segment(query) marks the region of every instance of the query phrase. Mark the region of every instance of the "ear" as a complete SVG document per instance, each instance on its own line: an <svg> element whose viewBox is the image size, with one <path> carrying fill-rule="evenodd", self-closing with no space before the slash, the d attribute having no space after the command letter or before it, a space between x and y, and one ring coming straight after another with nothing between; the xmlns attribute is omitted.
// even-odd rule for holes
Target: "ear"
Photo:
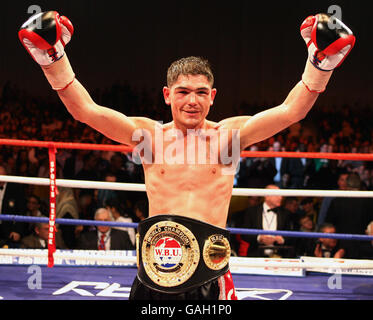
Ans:
<svg viewBox="0 0 373 320"><path fill-rule="evenodd" d="M169 105L171 104L170 97L170 87L169 89L166 85L164 88L163 86L163 93L164 99L166 104Z"/></svg>
<svg viewBox="0 0 373 320"><path fill-rule="evenodd" d="M210 105L212 106L217 92L217 89L215 88L214 87L211 91L211 101Z"/></svg>

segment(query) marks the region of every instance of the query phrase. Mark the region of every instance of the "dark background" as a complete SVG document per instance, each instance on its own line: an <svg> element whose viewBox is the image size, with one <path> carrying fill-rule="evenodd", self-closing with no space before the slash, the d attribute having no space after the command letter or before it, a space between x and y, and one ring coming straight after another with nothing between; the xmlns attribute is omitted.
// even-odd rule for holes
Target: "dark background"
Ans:
<svg viewBox="0 0 373 320"><path fill-rule="evenodd" d="M171 62L183 56L195 55L207 58L212 64L218 91L215 106L208 117L213 121L237 114L237 108L243 101L266 108L282 103L293 86L300 80L308 52L299 32L300 23L309 15L327 11L330 5L339 5L342 10L342 19L354 32L357 38L355 47L343 65L335 71L326 91L316 103L316 108L326 104L337 107L346 104L358 108L373 105L372 66L372 16L368 2L358 1L279 1L275 2L239 0L223 1L110 1L56 0L42 1L2 1L0 13L0 87L9 80L21 88L38 95L55 98L56 94L50 88L39 67L26 52L18 40L17 31L30 15L27 11L30 5L39 5L43 11L55 10L71 19L76 31L66 50L77 77L89 91L109 86L116 82L129 84L139 90L145 88L155 97L160 94L166 82L166 71Z"/></svg>

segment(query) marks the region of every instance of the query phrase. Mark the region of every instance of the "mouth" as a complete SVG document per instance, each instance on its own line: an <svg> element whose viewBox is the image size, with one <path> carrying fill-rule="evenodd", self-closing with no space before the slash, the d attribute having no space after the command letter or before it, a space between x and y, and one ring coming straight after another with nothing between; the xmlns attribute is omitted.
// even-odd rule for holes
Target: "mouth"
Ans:
<svg viewBox="0 0 373 320"><path fill-rule="evenodd" d="M188 115L193 115L191 116L199 114L201 112L197 110L181 110Z"/></svg>

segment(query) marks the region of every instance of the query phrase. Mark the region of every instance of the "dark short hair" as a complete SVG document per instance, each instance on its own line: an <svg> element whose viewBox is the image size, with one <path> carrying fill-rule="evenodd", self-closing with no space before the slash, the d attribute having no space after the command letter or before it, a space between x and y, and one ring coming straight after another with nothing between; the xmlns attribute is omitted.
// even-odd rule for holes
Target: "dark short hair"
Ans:
<svg viewBox="0 0 373 320"><path fill-rule="evenodd" d="M335 230L335 226L333 224L329 223L324 223L320 225L318 229L319 232L323 232L326 228L334 228Z"/></svg>
<svg viewBox="0 0 373 320"><path fill-rule="evenodd" d="M149 211L148 201L143 199L138 201L137 201L134 206L134 209L137 209L141 211L144 215L144 216L148 216L148 209Z"/></svg>
<svg viewBox="0 0 373 320"><path fill-rule="evenodd" d="M33 194L32 194L28 196L28 199L33 198L37 201L38 204L41 204L41 200L40 199L37 195Z"/></svg>
<svg viewBox="0 0 373 320"><path fill-rule="evenodd" d="M301 205L305 205L311 203L313 203L313 198L305 197L307 198L302 199L301 204Z"/></svg>
<svg viewBox="0 0 373 320"><path fill-rule="evenodd" d="M361 187L361 180L359 174L355 173L349 173L346 180L346 184L348 189L360 189Z"/></svg>
<svg viewBox="0 0 373 320"><path fill-rule="evenodd" d="M298 223L299 222L304 219L307 218L311 220L312 222L312 219L309 215L305 214L301 214L298 219Z"/></svg>
<svg viewBox="0 0 373 320"><path fill-rule="evenodd" d="M182 58L172 63L168 69L167 74L167 86L170 87L175 83L180 75L202 75L206 76L212 87L214 83L214 77L211 68L210 63L205 59L200 57L190 56L191 57Z"/></svg>

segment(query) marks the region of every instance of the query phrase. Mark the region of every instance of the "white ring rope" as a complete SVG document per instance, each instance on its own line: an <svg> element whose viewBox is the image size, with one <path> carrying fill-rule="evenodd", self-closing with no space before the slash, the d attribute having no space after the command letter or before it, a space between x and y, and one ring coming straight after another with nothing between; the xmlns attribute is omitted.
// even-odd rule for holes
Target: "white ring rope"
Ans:
<svg viewBox="0 0 373 320"><path fill-rule="evenodd" d="M328 269L373 269L373 261L367 260L343 260L333 259L333 261L326 259L323 261L317 260L317 262L303 261L299 259L286 259L282 260L277 258L255 258L231 257L230 262L230 268L280 268L303 269L315 269L319 268ZM136 256L124 256L109 253L104 251L101 255L99 250L96 255L85 254L83 249L79 254L76 252L54 252L54 258L57 259L93 261L99 264L106 262L118 263L136 266ZM28 249L0 249L0 256L6 256L49 259L47 250L28 251Z"/></svg>
<svg viewBox="0 0 373 320"><path fill-rule="evenodd" d="M289 197L299 196L316 197L333 197L366 198L373 198L373 191L353 191L331 190L319 190L297 189L270 189L248 188L233 188L232 195L235 196L268 196L273 195ZM67 187L87 189L102 189L126 191L146 191L145 184L131 183L105 182L62 179L56 179L57 187ZM0 175L0 181L15 183L50 186L50 178L39 178L16 176Z"/></svg>

